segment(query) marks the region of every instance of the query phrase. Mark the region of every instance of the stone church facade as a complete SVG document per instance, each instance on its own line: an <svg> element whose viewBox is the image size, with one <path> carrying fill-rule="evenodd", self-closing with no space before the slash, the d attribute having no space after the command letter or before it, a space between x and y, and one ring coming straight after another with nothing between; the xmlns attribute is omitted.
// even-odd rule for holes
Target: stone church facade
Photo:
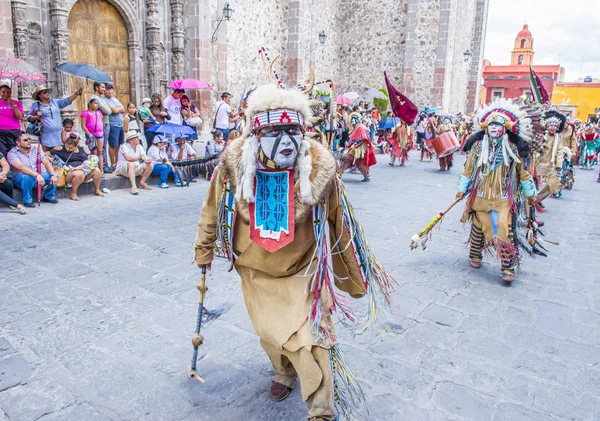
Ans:
<svg viewBox="0 0 600 421"><path fill-rule="evenodd" d="M258 50L265 47L272 57L281 54L274 67L287 85L294 85L304 80L314 67L317 80L332 79L338 93L384 87L383 70L420 107L431 106L451 112L471 112L477 104L489 0L232 0L228 3L234 11L231 20L225 20L217 27L226 2L221 0L0 0L0 54L19 57L35 65L46 74L56 97L82 86L89 95L92 85L54 71L57 65L66 61L88 63L107 71L115 82L115 91L124 103L130 100L137 102L153 93L167 94L170 80L187 77L202 79L214 85L214 91L192 92L192 98L200 107L204 120L210 119L219 93L225 90L233 93L235 103L246 89L267 80ZM25 85L19 88L19 96L27 101L32 88ZM321 30L328 36L325 44L318 42ZM81 109L84 100L74 106Z"/></svg>

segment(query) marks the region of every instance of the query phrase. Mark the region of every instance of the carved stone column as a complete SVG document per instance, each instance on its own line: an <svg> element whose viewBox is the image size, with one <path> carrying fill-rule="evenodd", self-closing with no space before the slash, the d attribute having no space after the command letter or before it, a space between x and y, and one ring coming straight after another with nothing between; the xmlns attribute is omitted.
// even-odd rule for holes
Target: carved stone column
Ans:
<svg viewBox="0 0 600 421"><path fill-rule="evenodd" d="M156 93L163 93L162 84L166 77L166 63L164 46L161 42L161 28L160 15L158 9L158 4L157 0L147 0L148 17L146 21L146 25L147 47L148 53L147 57L149 81L151 94Z"/></svg>
<svg viewBox="0 0 600 421"><path fill-rule="evenodd" d="M69 39L70 32L68 29L68 22L69 10L66 0L52 0L50 8L52 43L52 49L54 61L54 67L64 62L68 61ZM56 75L57 85L57 92L52 96L61 97L70 94L70 80L69 76L58 71Z"/></svg>
<svg viewBox="0 0 600 421"><path fill-rule="evenodd" d="M28 52L27 29L28 25L26 15L27 0L11 0L14 41L15 45L16 58L17 57L24 60L28 60Z"/></svg>
<svg viewBox="0 0 600 421"><path fill-rule="evenodd" d="M185 46L185 28L183 14L183 0L170 0L172 20L171 26L172 48L172 55L173 57L172 62L173 66L172 73L173 79L183 79L185 72L185 64L184 60Z"/></svg>

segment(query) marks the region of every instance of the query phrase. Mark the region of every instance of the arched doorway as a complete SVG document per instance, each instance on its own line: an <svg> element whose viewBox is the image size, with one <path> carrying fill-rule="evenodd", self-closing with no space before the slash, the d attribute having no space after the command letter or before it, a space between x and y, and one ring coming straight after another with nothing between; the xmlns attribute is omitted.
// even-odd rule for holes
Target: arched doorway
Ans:
<svg viewBox="0 0 600 421"><path fill-rule="evenodd" d="M105 0L78 0L73 7L69 15L68 28L71 32L69 40L69 61L90 64L107 72L113 80L115 93L125 107L131 96L130 81L129 75L130 71L129 50L127 43L128 34L125 23L119 12L112 4ZM86 100L93 92L93 87L91 81L87 86L83 79L71 77L71 90L84 86L84 96L74 104L80 111L86 109Z"/></svg>

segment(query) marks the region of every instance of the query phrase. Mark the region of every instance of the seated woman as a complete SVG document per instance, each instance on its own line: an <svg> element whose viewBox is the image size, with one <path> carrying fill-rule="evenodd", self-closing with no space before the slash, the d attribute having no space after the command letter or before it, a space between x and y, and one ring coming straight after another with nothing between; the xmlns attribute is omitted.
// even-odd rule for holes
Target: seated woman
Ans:
<svg viewBox="0 0 600 421"><path fill-rule="evenodd" d="M215 130L213 134L213 139L209 140L206 145L206 149L205 156L208 157L220 154L224 150L225 146L223 139L224 139L224 133L219 130Z"/></svg>
<svg viewBox="0 0 600 421"><path fill-rule="evenodd" d="M186 95L181 96L181 112L183 119L183 124L191 127L195 130L202 124L202 120L200 117L199 109L192 103ZM197 133L190 135L188 139L193 141L198 139Z"/></svg>
<svg viewBox="0 0 600 421"><path fill-rule="evenodd" d="M10 170L10 166L4 155L0 151L0 202L8 205L11 210L15 210L22 214L26 214L26 208L20 204L13 199L13 191L14 189L12 181L6 177Z"/></svg>
<svg viewBox="0 0 600 421"><path fill-rule="evenodd" d="M72 189L69 196L71 200L78 201L77 191L82 183L92 180L94 184L94 195L102 197L104 196L100 189L102 173L99 168L99 165L94 165L98 159L89 160L93 157L87 155L79 146L79 135L72 133L65 141L64 145L55 147L49 151L49 155L59 157L64 163L64 167L68 170L66 177L66 184L71 185Z"/></svg>
<svg viewBox="0 0 600 421"><path fill-rule="evenodd" d="M174 168L173 164L168 159L168 154L166 148L167 143L165 140L163 135L157 134L152 142L155 144L148 149L148 155L153 161L154 166L151 175L160 175L158 187L162 189L169 188L169 185L166 183L168 175L172 174L174 180L177 186L183 186L178 175ZM188 183L184 183L184 185Z"/></svg>

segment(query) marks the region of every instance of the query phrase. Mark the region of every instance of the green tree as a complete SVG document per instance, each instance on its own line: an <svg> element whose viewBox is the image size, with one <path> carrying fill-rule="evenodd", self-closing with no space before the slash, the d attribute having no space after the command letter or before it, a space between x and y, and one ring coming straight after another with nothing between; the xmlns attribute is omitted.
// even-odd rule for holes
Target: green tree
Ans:
<svg viewBox="0 0 600 421"><path fill-rule="evenodd" d="M373 102L374 107L378 109L382 117L385 116L389 103L389 99L375 98L374 97ZM389 98L388 91L384 88L380 88L379 91L383 93Z"/></svg>

